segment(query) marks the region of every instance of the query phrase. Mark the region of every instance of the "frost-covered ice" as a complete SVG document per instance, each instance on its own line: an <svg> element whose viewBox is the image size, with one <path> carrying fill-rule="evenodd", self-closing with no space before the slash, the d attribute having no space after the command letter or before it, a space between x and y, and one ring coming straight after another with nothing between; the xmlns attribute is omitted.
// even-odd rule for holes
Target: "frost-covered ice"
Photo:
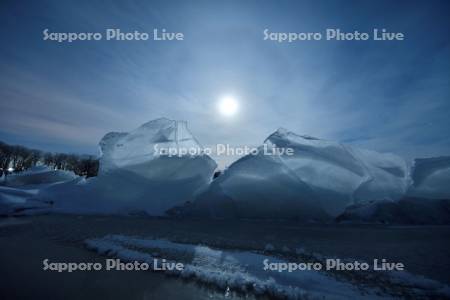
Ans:
<svg viewBox="0 0 450 300"><path fill-rule="evenodd" d="M302 136L280 129L268 137L265 142L266 147L289 148L294 149L294 155L265 155L261 146L258 155L247 155L236 162L212 183L209 189L190 207L185 210L191 214L207 214L219 217L231 216L257 218L297 218L314 221L331 219L343 212L346 206L360 201L381 200L398 200L405 194L409 183L408 167L404 159L392 154L383 154L372 151L360 149L339 143L322 140L307 136Z"/></svg>
<svg viewBox="0 0 450 300"><path fill-rule="evenodd" d="M117 214L144 213L150 215L164 215L165 211L176 205L192 200L198 190L206 187L211 180L216 164L208 155L200 155L160 156L156 149L201 147L188 130L185 122L162 119L158 119L144 124L130 133L109 133L100 141L101 153L99 176L85 180L79 179L45 189L39 194L39 198L54 202L54 210L58 212L82 213Z"/></svg>
<svg viewBox="0 0 450 300"><path fill-rule="evenodd" d="M250 251L212 249L207 246L177 243L166 240L144 238L120 235L109 235L102 238L90 239L85 241L88 248L94 250L103 255L119 258L126 261L136 261L145 262L153 267L154 260L163 258L170 262L182 262L185 268L181 271L167 271L183 278L188 278L213 285L223 290L230 288L232 290L259 295L263 294L278 298L303 299L346 299L353 298L358 299L391 298L390 289L396 294L395 287L408 287L408 297L446 297L450 295L449 287L441 283L405 272L385 272L384 279L378 282L383 286L378 286L374 283L371 287L360 285L356 281L346 282L323 271L305 271L281 272L270 270L264 270L264 263L266 259L271 263L288 263L286 259Z"/></svg>
<svg viewBox="0 0 450 300"><path fill-rule="evenodd" d="M222 289L228 288L244 292L252 292L256 294L266 294L271 296L297 299L305 297L335 299L347 299L351 297L364 296L357 288L316 271L305 271L292 273L264 270L263 260L268 259L272 262L286 262L282 259L246 251L229 251L212 249L206 246L176 243L165 240L146 239L116 235L112 235L99 239L91 239L86 241L86 245L100 253L131 261L135 260L148 263L152 266L154 258L151 254L168 258L168 261L182 262L185 268L181 271L170 271L184 278L192 278L199 281L217 286Z"/></svg>

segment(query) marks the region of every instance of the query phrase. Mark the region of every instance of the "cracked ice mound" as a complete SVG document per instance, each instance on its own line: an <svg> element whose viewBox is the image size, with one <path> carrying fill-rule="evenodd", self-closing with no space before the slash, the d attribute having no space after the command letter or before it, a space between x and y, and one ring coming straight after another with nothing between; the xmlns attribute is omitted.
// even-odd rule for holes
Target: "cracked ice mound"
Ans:
<svg viewBox="0 0 450 300"><path fill-rule="evenodd" d="M161 171L174 172L173 168L166 167L154 169L146 167L149 162L157 162L158 155L157 151L166 152L170 149L176 150L180 148L180 154L182 149L202 149L200 144L189 131L185 121L177 121L161 118L145 123L130 133L118 132L111 132L105 135L99 143L102 155L100 161L99 174L104 174L117 169L128 170L149 177L161 177ZM165 163L170 163L166 160Z"/></svg>
<svg viewBox="0 0 450 300"><path fill-rule="evenodd" d="M307 136L300 136L282 129L280 129L268 137L258 153L245 156L231 165L225 172L211 183L210 188L198 196L195 203L171 212L189 215L208 215L221 218L235 217L240 218L290 218L308 221L319 221L330 220L343 212L347 205L369 200L398 200L405 194L409 183L409 174L406 162L401 158L392 154L384 154L357 148L335 142L327 141ZM264 155L263 146L269 148L293 148L293 155L282 154Z"/></svg>
<svg viewBox="0 0 450 300"><path fill-rule="evenodd" d="M100 159L99 175L84 181L75 181L46 189L40 194L46 200L53 200L55 210L60 212L79 213L122 214L144 213L150 215L164 215L166 210L187 201L192 201L195 193L200 189L204 188L210 183L216 164L209 156L201 154L172 156L162 155L156 150L170 148L183 149L192 147L201 149L201 146L192 135L187 128L186 122L170 120L164 118L151 121L128 133L120 132L114 132L106 134L99 143L102 155Z"/></svg>
<svg viewBox="0 0 450 300"><path fill-rule="evenodd" d="M439 157L419 159L415 159L411 172L412 184L407 194L418 197L437 199L450 199L450 156L442 156L444 157Z"/></svg>
<svg viewBox="0 0 450 300"><path fill-rule="evenodd" d="M433 157L435 158L415 159L411 171L411 184L407 192L406 196L398 201L381 201L360 203L348 207L344 213L337 218L337 221L348 222L382 223L399 224L450 224L450 157Z"/></svg>

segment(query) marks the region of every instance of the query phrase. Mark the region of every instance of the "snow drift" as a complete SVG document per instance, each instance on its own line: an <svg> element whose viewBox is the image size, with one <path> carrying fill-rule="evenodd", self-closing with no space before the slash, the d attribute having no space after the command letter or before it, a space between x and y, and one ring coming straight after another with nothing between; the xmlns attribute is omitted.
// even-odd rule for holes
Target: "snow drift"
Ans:
<svg viewBox="0 0 450 300"><path fill-rule="evenodd" d="M44 166L35 166L25 171L18 173L8 175L3 183L4 185L12 187L16 187L28 185L48 184L52 183L63 182L75 179L77 176L72 171L56 170L50 167Z"/></svg>
<svg viewBox="0 0 450 300"><path fill-rule="evenodd" d="M39 190L35 189L21 189L10 187L0 186L0 216L23 215L28 215L47 212L50 205L46 203L39 201L33 200L33 197L37 194Z"/></svg>
<svg viewBox="0 0 450 300"><path fill-rule="evenodd" d="M295 218L314 221L331 219L343 212L346 206L360 201L381 200L398 200L405 194L409 184L409 176L406 162L401 158L392 154L383 154L372 151L360 149L339 143L322 140L307 136L302 136L280 129L268 137L256 155L250 154L237 161L211 184L208 190L201 194L193 204L185 206L181 211L173 210L172 213L181 213L189 215L208 215L216 217L261 218ZM267 149L293 148L293 155L281 154L268 155L264 153L263 147Z"/></svg>
<svg viewBox="0 0 450 300"><path fill-rule="evenodd" d="M59 212L80 213L120 214L143 213L150 215L163 215L167 209L186 201L191 201L198 189L203 188L209 184L216 166L215 162L207 155L182 155L170 157L161 154L156 150L172 148L181 149L193 147L201 149L201 146L188 130L185 122L162 119L158 119L144 124L135 130L128 133L111 132L105 135L100 142L102 155L100 159L99 173L97 177L86 179L78 179L43 190L39 195L42 199L54 201L54 210Z"/></svg>
<svg viewBox="0 0 450 300"><path fill-rule="evenodd" d="M8 175L4 180L0 186L0 216L11 216L39 214L48 212L51 207L51 203L40 200L37 196L41 190L51 186L73 181L79 177L70 171L58 170L45 166L35 166L25 171Z"/></svg>

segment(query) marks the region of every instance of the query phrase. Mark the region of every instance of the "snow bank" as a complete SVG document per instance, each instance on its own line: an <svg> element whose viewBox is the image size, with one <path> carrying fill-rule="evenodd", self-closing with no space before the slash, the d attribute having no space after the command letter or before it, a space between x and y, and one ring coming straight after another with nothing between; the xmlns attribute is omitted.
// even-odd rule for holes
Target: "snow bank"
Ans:
<svg viewBox="0 0 450 300"><path fill-rule="evenodd" d="M398 200L404 195L409 183L408 169L405 161L398 156L360 149L339 143L322 140L307 136L302 136L280 129L267 138L257 155L248 155L237 161L211 184L210 188L197 198L194 204L182 209L183 213L194 215L208 214L217 217L266 218L297 218L313 221L331 219L342 213L347 205L370 200ZM292 148L294 155L281 154L265 155L263 148L270 149L274 147L283 149Z"/></svg>
<svg viewBox="0 0 450 300"><path fill-rule="evenodd" d="M77 176L72 171L56 170L50 167L44 166L35 166L23 172L17 173L12 174L7 176L3 184L7 186L17 187L22 186L29 185L48 184L52 183L63 182L75 179Z"/></svg>
<svg viewBox="0 0 450 300"><path fill-rule="evenodd" d="M412 168L411 177L413 182L408 192L409 195L417 197L436 199L450 199L450 156L445 157L440 157L420 159L415 159Z"/></svg>
<svg viewBox="0 0 450 300"><path fill-rule="evenodd" d="M209 184L216 166L215 162L208 155L183 155L171 157L159 154L158 149L202 147L189 132L185 122L162 119L158 119L144 124L135 130L128 133L107 133L100 142L102 156L100 157L99 176L85 180L76 180L45 189L39 194L40 198L53 201L55 211L71 213L114 214L123 214L144 213L150 215L163 215L169 208L187 201L192 201L195 193Z"/></svg>

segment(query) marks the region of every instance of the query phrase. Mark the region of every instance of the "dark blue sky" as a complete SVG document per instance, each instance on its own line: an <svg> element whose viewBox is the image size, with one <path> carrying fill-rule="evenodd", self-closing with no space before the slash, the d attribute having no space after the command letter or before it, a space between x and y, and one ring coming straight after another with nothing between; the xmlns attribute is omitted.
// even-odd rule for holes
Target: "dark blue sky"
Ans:
<svg viewBox="0 0 450 300"><path fill-rule="evenodd" d="M190 129L203 144L229 143L233 145L257 145L280 126L298 133L351 143L375 150L393 152L408 157L450 155L450 29L449 6L446 1L162 1L4 1L0 5L0 140L55 151L95 153L98 141L106 132L130 130L149 120L164 116L188 121ZM262 40L265 27L274 32L323 32L328 28L339 28L344 31L372 31L373 27L406 34L406 40L391 42L359 41L307 41L292 43L280 43ZM42 31L47 28L53 32L103 32L107 28L119 28L123 31L151 32L155 27L184 33L184 41L171 42L139 41L82 41L67 43L44 41ZM225 119L217 113L216 102L224 94L233 94L240 102L240 112L233 119Z"/></svg>

